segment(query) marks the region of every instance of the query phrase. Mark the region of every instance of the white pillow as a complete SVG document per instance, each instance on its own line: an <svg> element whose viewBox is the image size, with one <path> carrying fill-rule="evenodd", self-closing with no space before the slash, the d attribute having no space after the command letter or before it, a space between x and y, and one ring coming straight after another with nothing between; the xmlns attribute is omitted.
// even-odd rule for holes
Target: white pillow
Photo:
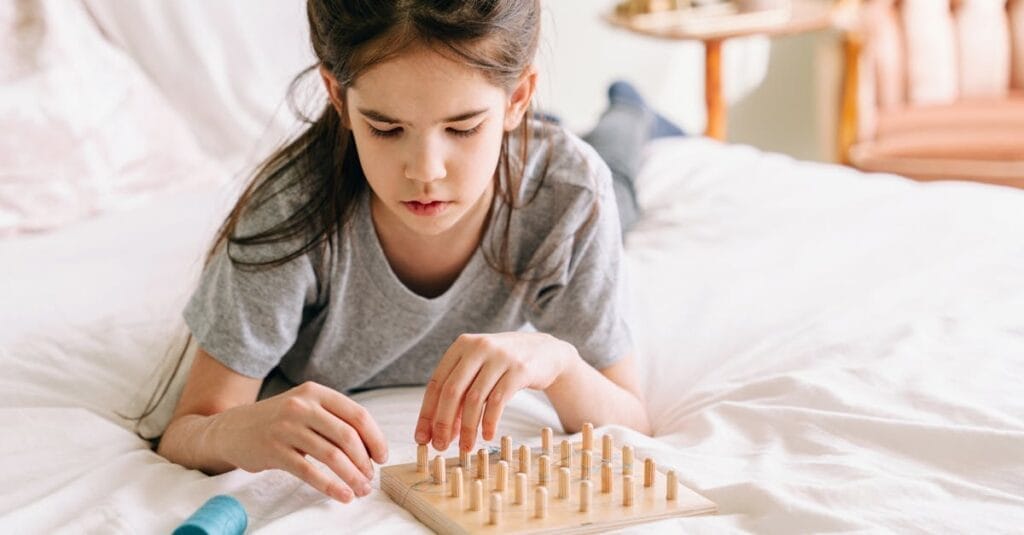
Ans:
<svg viewBox="0 0 1024 535"><path fill-rule="evenodd" d="M80 4L58 0L39 0L15 4L27 10L8 7L0 11L0 27L7 36L17 35L17 27L26 27L25 14L31 15L33 33L27 44L9 36L0 55L0 73L4 73L0 90L0 163L0 236L51 229L105 210L132 205L156 192L178 186L174 171L180 168L182 175L202 157L194 137L158 92L132 62L104 39Z"/></svg>
<svg viewBox="0 0 1024 535"><path fill-rule="evenodd" d="M105 33L140 65L189 124L207 153L217 158L258 158L263 156L286 135L301 127L284 104L288 86L295 75L316 62L309 41L304 1L254 0L236 1L186 0L162 1L82 0ZM319 77L310 77L314 91L319 88Z"/></svg>

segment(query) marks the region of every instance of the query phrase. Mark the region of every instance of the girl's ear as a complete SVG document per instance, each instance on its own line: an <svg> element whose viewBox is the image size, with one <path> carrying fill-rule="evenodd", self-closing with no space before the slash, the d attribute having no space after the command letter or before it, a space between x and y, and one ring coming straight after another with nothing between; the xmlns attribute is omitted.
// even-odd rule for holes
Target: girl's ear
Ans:
<svg viewBox="0 0 1024 535"><path fill-rule="evenodd" d="M325 86L330 103L334 107L340 118L342 124L345 128L349 128L348 116L344 98L345 94L345 89L335 78L325 66L321 64L318 69Z"/></svg>
<svg viewBox="0 0 1024 535"><path fill-rule="evenodd" d="M537 79L538 74L535 67L531 65L524 71L512 92L510 95L505 115L504 128L507 131L511 131L518 127L522 120L524 115L528 109L536 89Z"/></svg>

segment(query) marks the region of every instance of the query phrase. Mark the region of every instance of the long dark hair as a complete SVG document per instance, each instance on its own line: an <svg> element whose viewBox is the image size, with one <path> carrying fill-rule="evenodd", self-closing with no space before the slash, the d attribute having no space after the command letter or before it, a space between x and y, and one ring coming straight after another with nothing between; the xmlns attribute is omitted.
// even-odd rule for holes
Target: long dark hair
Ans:
<svg viewBox="0 0 1024 535"><path fill-rule="evenodd" d="M345 88L349 88L363 71L400 53L412 44L423 45L482 72L492 84L510 90L533 61L539 41L541 9L539 0L307 0L311 44L319 63L298 74L289 90L289 100L295 110L294 95L301 79L322 66ZM244 269L261 269L278 266L319 248L331 255L332 237L349 220L356 202L369 189L354 144L353 134L330 101L315 119L303 117L310 126L262 162L219 230L207 256L207 262L222 246L235 266ZM490 266L513 280L523 280L530 267L515 269L509 251L511 209L530 201L518 197L527 158L531 128L525 118L520 122L520 153L518 159L509 154L509 133L505 133L494 179L496 195L508 209L504 211L504 236L483 250ZM238 236L239 221L253 209L285 189L301 188L303 201L287 219L272 227L252 235ZM302 244L281 257L252 263L232 255L233 248L283 242ZM191 341L191 334L168 378L156 387L140 416L133 419L137 426L159 406L181 366ZM593 220L597 205L584 226Z"/></svg>

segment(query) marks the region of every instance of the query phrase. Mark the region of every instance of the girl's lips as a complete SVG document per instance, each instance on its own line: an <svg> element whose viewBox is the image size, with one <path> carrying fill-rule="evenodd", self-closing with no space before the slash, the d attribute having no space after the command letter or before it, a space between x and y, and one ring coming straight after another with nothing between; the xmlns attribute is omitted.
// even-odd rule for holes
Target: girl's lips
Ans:
<svg viewBox="0 0 1024 535"><path fill-rule="evenodd" d="M415 215L426 216L432 216L437 215L446 210L450 203L446 201L434 201L426 203L415 201L405 201L401 203Z"/></svg>

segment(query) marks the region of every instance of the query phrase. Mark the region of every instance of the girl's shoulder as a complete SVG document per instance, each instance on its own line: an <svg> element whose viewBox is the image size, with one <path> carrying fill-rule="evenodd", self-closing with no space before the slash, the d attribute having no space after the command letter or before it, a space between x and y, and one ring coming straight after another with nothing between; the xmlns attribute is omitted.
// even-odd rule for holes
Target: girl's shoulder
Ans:
<svg viewBox="0 0 1024 535"><path fill-rule="evenodd" d="M564 126L546 120L530 119L528 126L530 133L527 143L526 164L523 174L522 191L527 194L536 192L537 188L553 188L563 190L575 190L579 195L599 197L611 191L611 174L607 165L594 148ZM510 144L510 151L513 161L522 161L522 134L518 132Z"/></svg>
<svg viewBox="0 0 1024 535"><path fill-rule="evenodd" d="M507 214L511 233L510 254L523 265L535 266L539 273L558 272L579 252L574 249L588 243L607 242L610 248L619 238L620 232L609 168L593 148L577 136L560 125L534 119L529 122L529 137L525 154L525 166L519 165L523 158L521 132L509 146L513 177L521 176L519 201L509 213L505 205L497 213L499 222ZM506 222L500 222L499 227L503 229Z"/></svg>

